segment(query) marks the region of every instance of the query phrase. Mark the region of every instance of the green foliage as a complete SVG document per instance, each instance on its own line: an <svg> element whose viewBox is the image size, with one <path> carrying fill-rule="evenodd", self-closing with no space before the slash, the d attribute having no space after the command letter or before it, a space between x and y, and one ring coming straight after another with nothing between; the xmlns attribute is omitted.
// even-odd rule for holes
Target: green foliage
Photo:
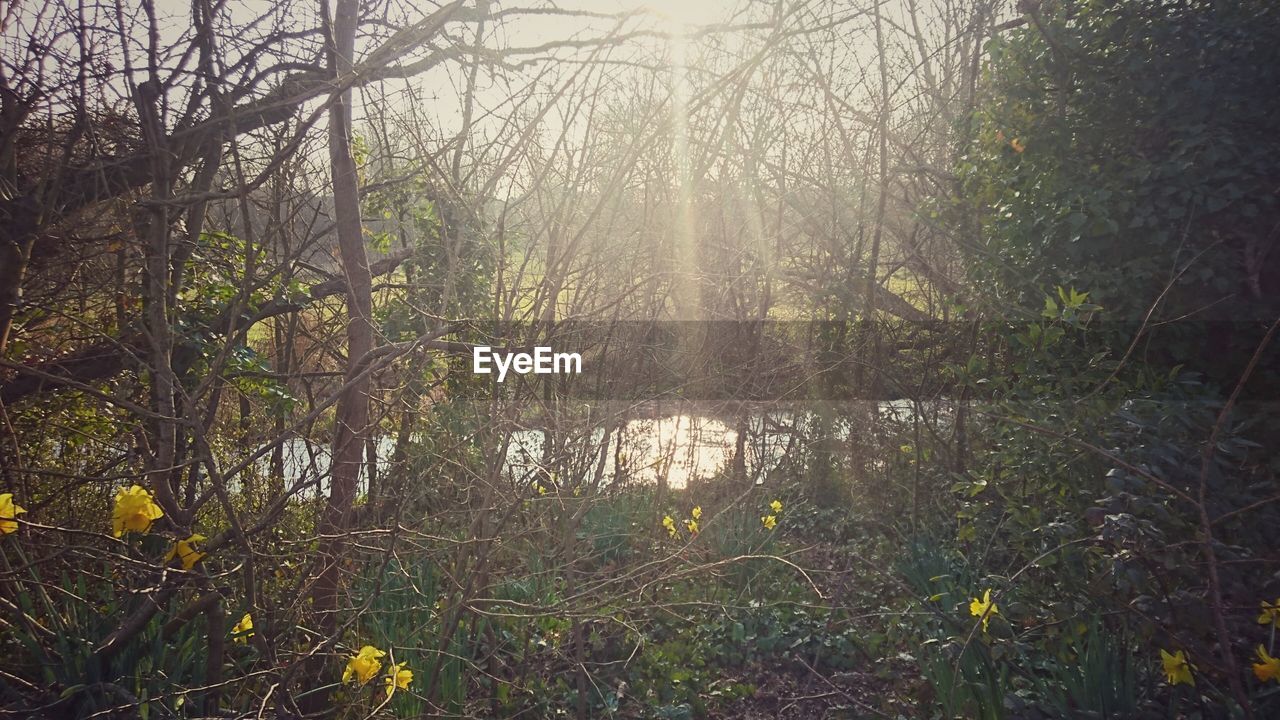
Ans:
<svg viewBox="0 0 1280 720"><path fill-rule="evenodd" d="M12 538L0 539L6 567L25 566L29 582L18 586L0 643L9 658L20 658L39 673L39 681L50 693L48 700L69 717L88 717L112 711L123 703L136 704L139 714L166 717L199 717L202 693L193 689L205 686L207 629L202 616L177 626L166 635L164 625L173 616L162 612L145 625L141 632L103 662L97 650L118 626L118 618L133 612L150 599L119 592L115 585L89 572L47 580ZM13 693L23 688L10 677L0 677L0 692ZM149 538L142 543L152 551L164 544L159 538Z"/></svg>
<svg viewBox="0 0 1280 720"><path fill-rule="evenodd" d="M583 516L575 537L584 544L588 552L586 563L590 567L616 567L634 559L640 546L638 537L652 515L652 493L640 491L604 497L592 503Z"/></svg>
<svg viewBox="0 0 1280 720"><path fill-rule="evenodd" d="M1041 3L1043 34L1033 23L1021 31L997 35L989 45L992 98L979 112L978 143L960 165L967 182L967 196L981 206L987 248L998 261L982 258L972 267L992 273L1013 291L1015 304L1026 304L1044 284L1087 284L1120 320L1140 317L1178 268L1220 242L1233 250L1199 256L1193 271L1178 278L1167 302L1172 316L1203 306L1205 299L1236 294L1213 314L1224 319L1247 308L1247 317L1265 317L1244 286L1251 272L1241 265L1243 244L1280 212L1279 200L1268 190L1280 175L1277 139L1270 122L1280 110L1280 49L1276 6L1268 2L1216 3L1094 0L1086 3Z"/></svg>
<svg viewBox="0 0 1280 720"><path fill-rule="evenodd" d="M1008 587L1008 582L996 577L977 577L974 566L961 555L950 553L933 543L918 541L898 570L917 593L917 625L923 635L918 642L922 671L945 717L1075 717L1126 718L1151 708L1150 698L1142 689L1150 685L1135 648L1136 639L1121 620L1105 622L1101 616L1072 612L1070 603L1061 601L1070 592L1065 586L1054 589L1061 595L1057 603L1045 595L1042 586L1023 583L996 593L1001 614L992 618L987 632L969 611L968 600L982 589ZM1035 623L1027 622L1030 615L1045 619Z"/></svg>
<svg viewBox="0 0 1280 720"><path fill-rule="evenodd" d="M1259 718L1280 714L1280 691L1248 674L1255 646L1274 647L1275 626L1256 622L1259 602L1280 597L1275 409L1228 403L1261 325L1280 314L1280 8L1273 1L1045 0L1020 4L1023 24L995 33L948 188L918 215L958 242L963 258L939 254L937 288L915 278L925 246L909 217L877 218L886 288L908 291L939 327L869 317L862 296L868 216L840 204L845 180L811 186L827 147L748 127L750 112L728 116L722 143L683 138L714 162L695 173L740 194L714 230L704 185L681 187L681 211L665 218L663 193L593 165L615 140L569 148L612 111L607 93L552 121L573 125L547 157L536 149L542 115L496 124L484 144L508 159L467 158L468 179L432 177L416 159L354 136L369 254L408 258L379 281L373 309L378 343L409 341L456 319L450 340L498 342L476 319L501 304L519 319L544 298L553 317L661 318L679 275L738 318L754 316L754 295L783 299L796 315L838 321L807 327L764 330L752 341L779 355L805 347L803 358L774 358L781 375L871 358L881 341L897 367L826 374L807 399L822 401L815 412L787 411L797 441L754 489L736 471L696 488L642 488L590 478L599 417L608 411L569 409L579 389L511 384L472 376L464 356L377 353L369 398L336 390L359 358L345 358L334 310L292 273L326 281L326 271L306 264L329 238L282 222L263 245L217 229L176 245L190 260L175 298L152 298L134 243L107 248L120 273L77 292L82 309L55 297L78 268L21 300L22 326L2 374L42 381L66 370L74 380L73 351L102 338L119 343L123 368L107 380L75 383L53 401L3 407L2 482L30 509L0 538L0 701L5 713L47 710L61 717L293 714L289 699L324 700L336 716L700 718L802 715L801 697L841 696L859 715L954 718L1230 717L1248 703ZM279 507L284 478L258 464L237 470L220 488L209 479L250 453L296 435L308 448L325 445L338 408L366 402L379 423L374 435L397 437L395 458L352 509L311 489ZM136 481L178 497L150 535L106 536L114 488ZM364 644L414 672L413 687L384 702L383 673L362 687L339 682L344 664ZM161 560L178 533L203 532L226 541L181 573ZM514 426L550 441L528 477L504 473ZM139 296L171 312L176 347L151 347L137 315ZM894 198L919 189L905 181L916 165L945 176L935 147L892 165ZM1280 391L1276 346L1262 353L1243 398ZM339 610L312 624L313 594L335 558ZM743 337L726 334L701 344L724 349L700 370L740 369ZM1159 652L1176 648L1191 657L1195 685L1170 685ZM747 137L768 174L740 179L730 138ZM54 212L42 230L81 250L95 240ZM655 376L690 394L739 382L731 373L701 389L664 362ZM833 397L915 397L877 412L839 408ZM674 228L697 238L694 273L665 244ZM275 327L243 326L269 306L310 305ZM140 626L109 656L100 650L126 617ZM642 237L625 255L604 255L610 234ZM245 611L256 613L257 643L230 628ZM338 511L341 533L320 538L318 512ZM827 116L783 123L823 137ZM312 207L310 179L280 191ZM153 384L171 368L177 408ZM743 224L755 241L735 248L722 240ZM492 168L514 189L506 197L481 177ZM653 338L621 350L647 356L662 352ZM582 93L596 71L576 75L563 92ZM731 283L714 276L724 268L748 265ZM743 106L757 102L754 85L734 93ZM182 616L198 597L220 603ZM836 107L843 80L822 88Z"/></svg>
<svg viewBox="0 0 1280 720"><path fill-rule="evenodd" d="M949 370L982 404L970 427L976 437L973 460L951 479L954 549L964 568L929 568L937 577L963 579L963 585L925 595L921 569L906 573L919 593L940 602L921 632L938 643L928 674L940 698L962 698L946 712L997 717L1006 712L1123 717L1150 711L1157 701L1184 708L1227 707L1241 697L1219 661L1225 651L1243 668L1258 634L1249 613L1212 608L1205 598L1215 591L1249 604L1269 592L1240 568L1256 561L1258 548L1275 544L1259 528L1277 526L1263 487L1268 459L1255 406L1218 421L1223 402L1262 337L1255 321L1276 318L1275 272L1248 261L1248 249L1279 218L1277 140L1269 125L1280 109L1280 37L1273 3L1094 2L1037 4L1033 23L990 41L991 97L977 109L977 136L958 166L964 185L957 223L975 220L984 247L969 256L970 274L997 313L984 329L985 346ZM987 636L964 640L937 614L964 613L958 603L987 587L1003 588L1002 617ZM1160 649L1181 648L1200 663L1196 687L1155 688ZM1275 388L1273 346L1249 386L1255 394ZM1215 580L1207 580L1210 555L1202 539L1211 516Z"/></svg>
<svg viewBox="0 0 1280 720"><path fill-rule="evenodd" d="M978 138L958 166L964 181L963 212L978 219L985 248L969 258L972 276L1002 316L986 327L987 348L950 368L953 376L984 401L975 461L953 480L957 546L971 565L1016 591L1027 612L1051 623L1105 616L1107 633L1095 627L1058 651L1047 638L1038 639L1037 683L1018 689L1039 706L1061 709L1093 697L1094 712L1122 714L1142 701L1129 668L1140 657L1152 664L1161 648L1183 647L1205 665L1221 653L1222 634L1205 600L1207 551L1201 544L1174 540L1204 535L1201 513L1231 519L1214 527L1218 591L1239 598L1259 598L1264 591L1237 569L1271 541L1256 531L1275 522L1233 515L1241 507L1272 518L1262 493L1258 429L1238 415L1217 421L1222 403L1262 336L1250 322L1280 314L1275 295L1258 291L1275 282L1273 270L1248 263L1247 249L1280 214L1280 202L1269 190L1280 176L1274 133L1267 126L1279 109L1276 6L1270 3L1089 2L1081 4L1041 3L1034 24L992 40L989 69L993 95L977 112ZM1235 657L1245 659L1254 632L1244 612L1225 617ZM1221 674L1187 692L1217 706L1233 701ZM1265 360L1250 385L1255 393L1275 388L1276 375ZM1060 654L1083 659L1075 671L1054 661ZM1113 686L1088 678L1109 672L1118 679ZM1204 443L1217 432L1211 460L1205 461ZM972 708L993 708L991 696ZM1203 482L1205 507L1196 506Z"/></svg>
<svg viewBox="0 0 1280 720"><path fill-rule="evenodd" d="M380 253L403 248L412 249L412 256L402 269L411 289L405 294L396 294L379 308L380 323L388 337L401 339L414 336L434 326L440 317L465 317L490 302L490 287L497 261L496 245L481 232L479 219L473 216L473 210L453 200L443 201L426 174L409 172L410 180L401 179L406 169L393 166L382 171L398 179L370 193L364 202L364 213L375 221L365 230L372 248Z"/></svg>

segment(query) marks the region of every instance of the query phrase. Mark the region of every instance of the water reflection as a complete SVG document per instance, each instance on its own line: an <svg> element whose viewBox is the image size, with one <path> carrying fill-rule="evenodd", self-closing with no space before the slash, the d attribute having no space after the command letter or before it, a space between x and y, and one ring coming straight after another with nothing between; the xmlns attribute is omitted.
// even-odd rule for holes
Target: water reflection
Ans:
<svg viewBox="0 0 1280 720"><path fill-rule="evenodd" d="M614 483L655 484L665 479L668 488L679 488L730 471L738 441L738 423L745 423L742 469L748 479L759 485L776 472L792 453L801 452L824 435L836 444L848 439L851 427L846 419L807 412L754 413L731 424L722 417L692 413L677 413L655 418L633 419L616 429L596 428L589 433L578 433L562 444L561 458L550 457L544 451L546 433L538 428L513 431L501 472L515 483L531 483L548 475L568 455L585 473L583 484L604 487ZM330 447L300 438L285 441L282 454L285 481L290 484L303 477L320 477L319 493L327 493ZM910 402L880 403L880 420L899 423L911 419ZM381 436L375 446L380 468L390 461L394 450L394 439ZM366 469L362 468L358 492L366 492L368 484ZM268 459L260 460L259 471L266 473Z"/></svg>
<svg viewBox="0 0 1280 720"><path fill-rule="evenodd" d="M656 484L663 480L672 488L684 488L695 480L709 478L728 469L738 441L738 431L718 418L696 415L678 414L660 418L630 420L617 432L609 433L608 446L604 447L606 430L597 427L584 447L591 458L604 452L604 463L599 467L601 487L619 481L641 484ZM761 481L785 456L792 434L769 430L778 424L763 416L748 418L748 442L744 442L744 464L748 477ZM517 481L536 478L543 464L545 435L542 431L526 430L515 434L507 454L506 471ZM597 478L588 478L589 485Z"/></svg>

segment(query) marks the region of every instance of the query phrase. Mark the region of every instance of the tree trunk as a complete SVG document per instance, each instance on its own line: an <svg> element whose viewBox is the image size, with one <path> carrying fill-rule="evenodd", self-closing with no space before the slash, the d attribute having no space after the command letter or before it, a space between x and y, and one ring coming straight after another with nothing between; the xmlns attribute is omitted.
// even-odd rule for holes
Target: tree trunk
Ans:
<svg viewBox="0 0 1280 720"><path fill-rule="evenodd" d="M17 239L7 238L0 240L0 357L4 357L14 318L21 300L21 290L33 243L34 235L21 243Z"/></svg>
<svg viewBox="0 0 1280 720"><path fill-rule="evenodd" d="M343 534L349 529L368 424L370 381L361 362L373 348L373 329L371 319L371 273L362 235L356 169L351 150L351 94L349 90L334 100L329 112L329 145L335 212L335 224L342 266L347 285L347 362L344 379L346 386L337 403L328 500L319 524L321 569L315 585L315 611L321 635L328 637L336 629L340 587L339 566L345 544ZM337 0L332 27L333 45L331 59L332 74L337 82L351 71L360 0Z"/></svg>

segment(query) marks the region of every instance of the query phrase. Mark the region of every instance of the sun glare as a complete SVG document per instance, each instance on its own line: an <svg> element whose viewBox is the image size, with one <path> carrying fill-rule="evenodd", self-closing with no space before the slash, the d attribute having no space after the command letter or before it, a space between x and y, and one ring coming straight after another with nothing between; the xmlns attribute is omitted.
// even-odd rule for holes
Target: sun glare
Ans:
<svg viewBox="0 0 1280 720"><path fill-rule="evenodd" d="M710 24L723 20L726 14L727 2L708 2L704 0L648 0L637 6L674 26L697 26Z"/></svg>

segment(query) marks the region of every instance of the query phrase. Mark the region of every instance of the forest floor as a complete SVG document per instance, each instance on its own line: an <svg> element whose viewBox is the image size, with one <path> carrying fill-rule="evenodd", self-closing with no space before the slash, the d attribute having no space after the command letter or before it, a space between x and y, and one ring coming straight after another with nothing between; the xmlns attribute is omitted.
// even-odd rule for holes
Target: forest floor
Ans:
<svg viewBox="0 0 1280 720"><path fill-rule="evenodd" d="M919 674L909 656L875 657L862 653L856 662L863 667L842 671L822 671L800 657L786 661L757 663L737 681L755 684L756 693L714 714L722 717L761 720L765 718L806 718L895 717L909 713L913 706L900 698L902 679ZM866 568L858 568L849 547L819 540L787 557L805 569L824 598L821 602L867 633L884 632L885 609L869 604L868 584L879 584L878 579L868 577Z"/></svg>

